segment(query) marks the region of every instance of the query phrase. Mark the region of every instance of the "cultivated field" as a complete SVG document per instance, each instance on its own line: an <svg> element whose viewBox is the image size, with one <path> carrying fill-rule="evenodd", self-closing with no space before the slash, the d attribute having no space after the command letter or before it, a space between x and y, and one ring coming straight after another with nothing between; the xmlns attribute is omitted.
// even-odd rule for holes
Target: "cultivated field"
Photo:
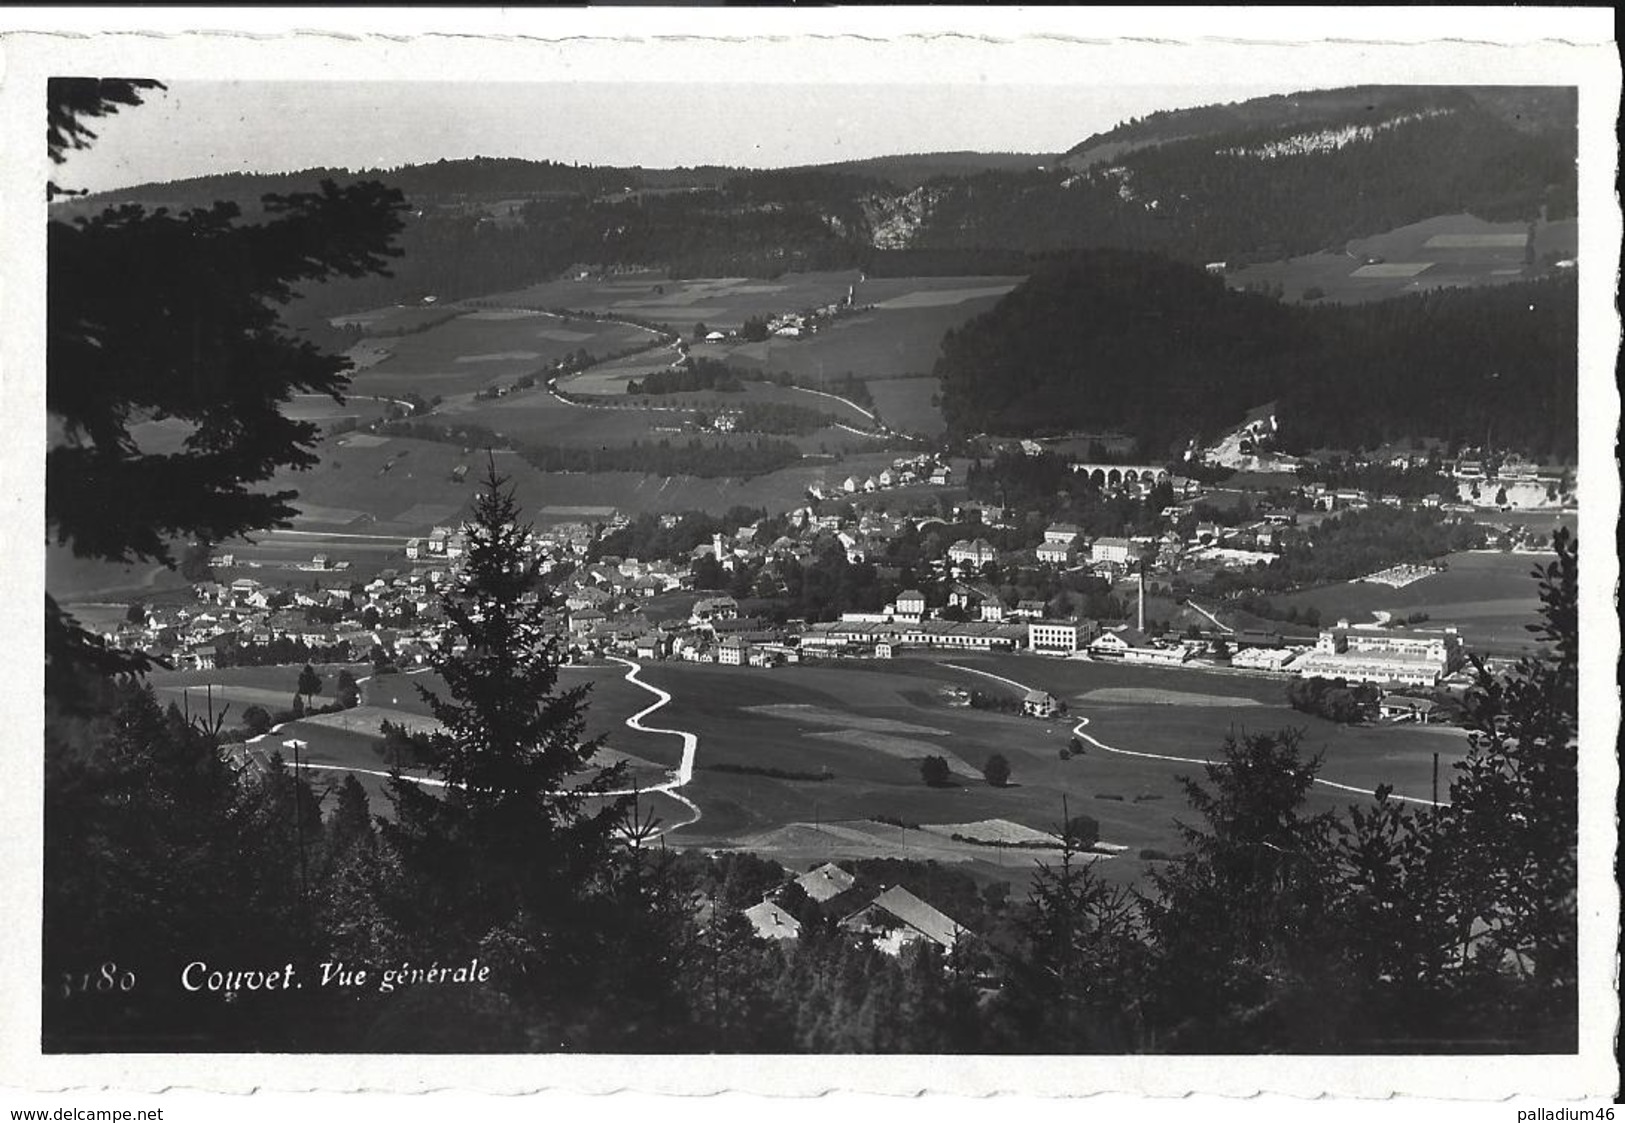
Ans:
<svg viewBox="0 0 1625 1123"><path fill-rule="evenodd" d="M542 386L483 401L461 398L443 404L432 417L448 425L471 424L488 428L503 436L527 444L575 447L621 446L637 442L649 443L664 439L687 441L696 435L680 432L689 413L667 406L643 408L626 396L615 401L614 407L573 405L557 399Z"/></svg>
<svg viewBox="0 0 1625 1123"><path fill-rule="evenodd" d="M522 375L538 372L580 349L602 356L645 344L652 338L648 331L627 325L555 316L539 312L498 308L485 308L467 312L423 331L392 338L371 340L362 345L373 357L382 349L388 356L371 362L353 376L352 386L357 394L398 395L413 392L425 397L471 392L487 386L509 383Z"/></svg>
<svg viewBox="0 0 1625 1123"><path fill-rule="evenodd" d="M1492 223L1467 215L1437 216L1372 237L1351 241L1344 252L1325 252L1239 268L1227 275L1227 284L1236 289L1258 284L1282 286L1286 300L1302 300L1307 289L1320 288L1327 300L1345 302L1377 300L1438 287L1497 284L1526 278L1527 223ZM1548 253L1572 259L1577 248L1577 222L1567 220L1536 225L1532 255L1538 273Z"/></svg>
<svg viewBox="0 0 1625 1123"><path fill-rule="evenodd" d="M698 321L715 330L737 330L747 318L808 310L841 301L860 276L855 270L838 272L786 274L772 280L745 278L705 278L673 281L656 274L625 275L577 280L560 280L481 298L481 303L522 308L565 308L660 322L688 337Z"/></svg>

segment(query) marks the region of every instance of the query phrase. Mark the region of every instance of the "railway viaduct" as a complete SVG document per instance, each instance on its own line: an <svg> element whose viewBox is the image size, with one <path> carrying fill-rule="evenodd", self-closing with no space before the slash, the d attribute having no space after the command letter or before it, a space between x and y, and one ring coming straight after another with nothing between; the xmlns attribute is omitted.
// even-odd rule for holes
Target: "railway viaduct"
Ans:
<svg viewBox="0 0 1625 1123"><path fill-rule="evenodd" d="M1076 463L1071 466L1074 472L1084 474L1093 482L1100 486L1113 486L1147 480L1155 483L1171 480L1171 472L1165 466L1147 465L1085 463Z"/></svg>

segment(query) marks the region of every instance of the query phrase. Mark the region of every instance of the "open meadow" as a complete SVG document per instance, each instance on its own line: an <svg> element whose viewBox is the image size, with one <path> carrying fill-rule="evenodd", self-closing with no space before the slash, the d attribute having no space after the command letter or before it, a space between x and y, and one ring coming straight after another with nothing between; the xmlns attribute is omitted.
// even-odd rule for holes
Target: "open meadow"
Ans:
<svg viewBox="0 0 1625 1123"><path fill-rule="evenodd" d="M407 305L393 305L335 316L328 322L337 327L360 327L366 336L388 337L422 330L455 317L460 311L455 305L435 304L411 304Z"/></svg>
<svg viewBox="0 0 1625 1123"><path fill-rule="evenodd" d="M374 813L387 813L386 776L390 766L382 754L381 725L385 720L417 732L439 728L417 687L445 695L445 683L430 671L372 676L370 666L356 665L349 667L362 683L361 704L353 709L291 721L248 745L250 754L263 761L276 751L291 760L285 741L302 740L301 762L310 766L307 777L320 791L338 786L347 774L354 774L367 792ZM628 728L624 720L656 702L655 694L626 682L622 666L568 667L561 672L560 690L589 685L586 737L603 737L603 747L593 760L601 766L624 762L626 788L643 788L668 780L682 757L680 737ZM298 667L269 667L166 674L157 687L160 702L178 701L188 692L192 712L201 713L206 699L205 683L211 683L215 711L231 703L228 725L238 720L245 705L258 704L272 711L288 708ZM316 702L329 702L339 666L320 665L326 692ZM667 821L680 822L689 817L668 800L655 800ZM422 768L406 768L407 775L424 776Z"/></svg>
<svg viewBox="0 0 1625 1123"><path fill-rule="evenodd" d="M587 369L558 377L558 388L574 396L590 395L611 398L625 398L629 381L646 379L649 375L669 370L680 358L674 347L663 346L654 349L595 364Z"/></svg>
<svg viewBox="0 0 1625 1123"><path fill-rule="evenodd" d="M187 707L194 716L204 712L211 699L217 713L225 703L232 706L227 725L236 724L247 705L259 705L272 713L287 709L291 704L302 668L303 664L256 667L229 667L203 671L191 670L154 670L146 678L161 705L171 702ZM336 700L337 677L346 668L357 678L370 673L370 665L314 663L313 667L322 678L322 686L314 697L314 705L330 704Z"/></svg>
<svg viewBox="0 0 1625 1123"><path fill-rule="evenodd" d="M69 547L47 542L45 549L44 569L46 589L69 611L87 625L106 623L110 626L123 619L124 608L133 600L152 601L158 599L191 598L190 583L179 573L154 563L141 562L126 564L76 556ZM113 609L117 619L105 619Z"/></svg>
<svg viewBox="0 0 1625 1123"><path fill-rule="evenodd" d="M874 404L874 411L887 426L899 432L927 437L939 437L946 431L946 425L940 406L939 396L941 384L937 378L928 376L869 380L866 384Z"/></svg>
<svg viewBox="0 0 1625 1123"><path fill-rule="evenodd" d="M1305 301L1308 290L1319 289L1325 300L1350 303L1384 299L1434 288L1506 283L1537 276L1547 255L1573 259L1577 246L1577 222L1570 220L1537 224L1533 247L1528 246L1529 225L1521 222L1491 223L1466 214L1434 217L1370 237L1350 241L1344 252L1324 252L1238 268L1227 275L1226 284L1235 289L1253 285L1280 286L1287 301ZM1535 263L1535 269L1525 268L1529 259Z"/></svg>
<svg viewBox="0 0 1625 1123"><path fill-rule="evenodd" d="M664 724L698 734L697 772L684 794L701 808L703 818L673 838L685 844L748 847L795 860L862 853L1026 863L1035 851L997 850L952 839L965 829L927 831L924 827L994 822L1004 838L1053 830L1062 820L1063 808L1099 819L1103 843L1122 848L1104 862L1114 878L1133 880L1143 873L1141 849L1179 850L1176 817L1190 817L1178 777L1203 778L1202 762L1218 756L1226 733L1304 728L1304 752L1324 754L1323 780L1309 800L1313 810L1341 808L1384 782L1413 799L1430 799L1433 753L1441 754L1442 787L1467 746L1459 730L1337 726L1288 709L1282 680L1013 656L965 656L878 663L840 663L762 670L668 663L647 666L643 677L674 695L659 717ZM1044 721L952 706L943 692L952 685L1015 696L1015 688L977 671L1052 690L1073 709L1068 717ZM921 782L919 760L942 755L950 764L951 785L934 789ZM995 789L978 774L993 751L1011 761L1012 783ZM1082 732L1099 740L1081 755L1061 760L1079 718L1089 719Z"/></svg>
<svg viewBox="0 0 1625 1123"><path fill-rule="evenodd" d="M1550 556L1486 551L1455 553L1444 558L1447 569L1399 588L1361 582L1345 582L1272 598L1279 607L1318 608L1324 625L1346 616L1352 623L1374 623L1373 612L1384 611L1402 615L1425 611L1429 618L1421 627L1457 626L1470 650L1495 654L1515 653L1532 646L1532 638L1525 626L1537 620L1540 606L1534 568L1551 560Z"/></svg>
<svg viewBox="0 0 1625 1123"><path fill-rule="evenodd" d="M522 444L583 448L596 448L667 442L685 445L695 442L709 446L750 444L765 437L791 440L806 454L874 450L878 437L867 434L873 423L863 412L842 401L792 388L752 383L737 392L703 391L669 395L600 397L573 403L560 400L540 387L480 401L465 396L443 404L433 416L445 424L476 424ZM829 415L831 424L806 434L767 434L694 429L699 417L741 410L752 404L793 405ZM841 429L833 423L837 420L850 428Z"/></svg>
<svg viewBox="0 0 1625 1123"><path fill-rule="evenodd" d="M681 432L691 414L671 406L642 407L633 398L619 397L611 404L578 405L564 402L540 386L481 401L465 397L446 402L430 418L446 425L479 425L510 439L527 444L573 447L602 447L680 439L687 440L696 435Z"/></svg>
<svg viewBox="0 0 1625 1123"><path fill-rule="evenodd" d="M729 342L696 346L692 353L772 372L783 370L808 383L827 383L850 374L861 380L929 375L939 355L942 336L993 306L1020 282L1020 278L983 277L875 279L858 286L855 303L862 309L805 338L772 338L759 342Z"/></svg>
<svg viewBox="0 0 1625 1123"><path fill-rule="evenodd" d="M425 397L471 392L489 386L508 383L524 375L539 372L581 349L600 357L644 345L654 337L647 330L623 324L557 316L533 310L492 307L469 311L424 330L400 336L369 340L359 346L367 355L365 366L354 374L351 386L356 393L388 396L415 393Z"/></svg>
<svg viewBox="0 0 1625 1123"><path fill-rule="evenodd" d="M566 309L659 322L687 337L699 321L714 330L738 330L748 318L803 311L839 302L859 279L857 270L835 272L791 273L770 280L738 277L671 280L660 274L622 274L547 282L481 298L479 303L519 308Z"/></svg>

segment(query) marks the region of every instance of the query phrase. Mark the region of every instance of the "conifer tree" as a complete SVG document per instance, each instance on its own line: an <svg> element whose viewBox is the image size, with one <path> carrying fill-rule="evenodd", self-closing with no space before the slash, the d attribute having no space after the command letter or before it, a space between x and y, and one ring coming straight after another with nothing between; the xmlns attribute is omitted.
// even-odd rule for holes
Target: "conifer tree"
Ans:
<svg viewBox="0 0 1625 1123"><path fill-rule="evenodd" d="M618 920L609 885L615 862L625 857L615 837L631 798L612 794L626 784L623 765L595 766L601 740L584 734L588 686L559 687L564 639L548 618L548 596L526 544L530 530L521 524L512 490L490 460L474 505L463 566L441 600L449 629L429 660L445 683L444 694L418 687L442 728L429 738L429 773L447 786L432 793L396 773L388 785L396 820L380 824L405 873L394 907L401 932L428 954L445 956L459 938L480 948L502 969L506 989L548 1025L547 1033L572 1035L586 1001L575 991L603 971L601 944Z"/></svg>
<svg viewBox="0 0 1625 1123"><path fill-rule="evenodd" d="M178 565L171 548L176 539L210 542L287 523L293 491L256 491L279 471L313 465L318 426L286 416L281 406L296 392L326 394L341 402L350 363L288 333L277 308L295 299L299 286L384 272L405 205L401 192L371 181L340 187L326 180L317 192L263 197L260 215L246 216L235 203L176 212L125 205L48 226L47 409L59 439L46 453L46 527L48 536L83 558ZM59 164L95 136L83 121L138 104L156 82L124 79L52 79L48 84L50 153ZM86 665L105 672L144 667L147 660L110 653L47 596L46 653L52 668ZM143 448L134 433L138 423L157 416L190 426L178 449Z"/></svg>
<svg viewBox="0 0 1625 1123"><path fill-rule="evenodd" d="M1522 984L1498 1012L1508 1031L1560 1051L1573 1048L1577 1004L1579 639L1577 542L1567 530L1559 530L1552 540L1557 559L1534 571L1540 583L1541 622L1528 626L1542 644L1538 653L1523 657L1503 679L1481 667L1468 703L1469 751L1450 787L1450 805L1443 815L1439 842L1454 872L1440 890L1454 923L1464 970Z"/></svg>
<svg viewBox="0 0 1625 1123"><path fill-rule="evenodd" d="M1334 1028L1332 1010L1304 1011L1295 1003L1306 981L1321 977L1341 943L1332 928L1332 862L1329 845L1334 813L1304 814L1303 803L1321 766L1319 757L1304 759L1299 751L1300 730L1227 736L1221 761L1207 766L1208 786L1182 778L1188 800L1206 823L1202 827L1181 825L1187 850L1164 869L1151 871L1155 893L1143 901L1154 961L1152 1000L1162 1020L1176 1028L1166 1043L1171 1047L1196 1051L1319 1047Z"/></svg>

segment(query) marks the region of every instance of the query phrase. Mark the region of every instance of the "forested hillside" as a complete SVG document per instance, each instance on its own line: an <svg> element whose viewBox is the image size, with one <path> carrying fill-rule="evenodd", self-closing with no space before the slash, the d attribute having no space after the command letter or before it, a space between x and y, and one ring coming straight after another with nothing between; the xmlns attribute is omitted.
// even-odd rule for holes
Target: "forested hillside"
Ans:
<svg viewBox="0 0 1625 1123"><path fill-rule="evenodd" d="M1159 111L1121 123L1076 145L1061 157L1061 164L1078 170L1141 147L1205 135L1282 126L1303 129L1353 122L1382 120L1389 115L1433 107L1478 105L1515 127L1532 131L1575 128L1575 91L1549 87L1457 87L1384 85L1351 87L1266 96L1244 101Z"/></svg>
<svg viewBox="0 0 1625 1123"><path fill-rule="evenodd" d="M877 272L1011 273L1032 256L1088 246L1148 250L1184 261L1241 264L1325 249L1435 215L1466 213L1497 221L1573 216L1576 148L1572 90L1391 87L1325 91L1153 115L1091 138L1060 163L1035 157L954 153L785 170L615 168L496 158L445 161L370 174L401 190L413 207L393 276L336 284L313 296L307 315L326 314L433 294L446 299L532 283L576 264L666 269L674 276L727 275L776 276L787 271L860 267ZM182 208L228 198L250 211L264 192L312 191L324 177L345 184L356 176L337 168L279 175L230 175L138 187L59 206L58 217L117 201Z"/></svg>
<svg viewBox="0 0 1625 1123"><path fill-rule="evenodd" d="M1363 108L1307 127L1294 124L1250 126L1149 143L1072 173L989 174L937 189L912 244L919 248L989 244L1024 250L1095 246L1153 250L1184 260L1246 263L1341 247L1351 238L1394 228L1432 215L1463 212L1496 221L1570 217L1575 213L1574 127L1526 130L1468 97L1435 98L1431 101L1395 105L1376 123Z"/></svg>
<svg viewBox="0 0 1625 1123"><path fill-rule="evenodd" d="M1482 289L1448 290L1358 306L1289 306L1259 295L1233 291L1197 268L1150 255L1094 249L1050 263L983 315L947 337L939 365L947 420L958 432L1051 433L1082 426L1119 428L1137 437L1146 456L1168 456L1193 436L1210 435L1238 423L1247 408L1276 399L1288 447L1375 445L1383 440L1426 435L1519 448L1539 456L1572 457L1576 437L1576 286L1569 278Z"/></svg>

